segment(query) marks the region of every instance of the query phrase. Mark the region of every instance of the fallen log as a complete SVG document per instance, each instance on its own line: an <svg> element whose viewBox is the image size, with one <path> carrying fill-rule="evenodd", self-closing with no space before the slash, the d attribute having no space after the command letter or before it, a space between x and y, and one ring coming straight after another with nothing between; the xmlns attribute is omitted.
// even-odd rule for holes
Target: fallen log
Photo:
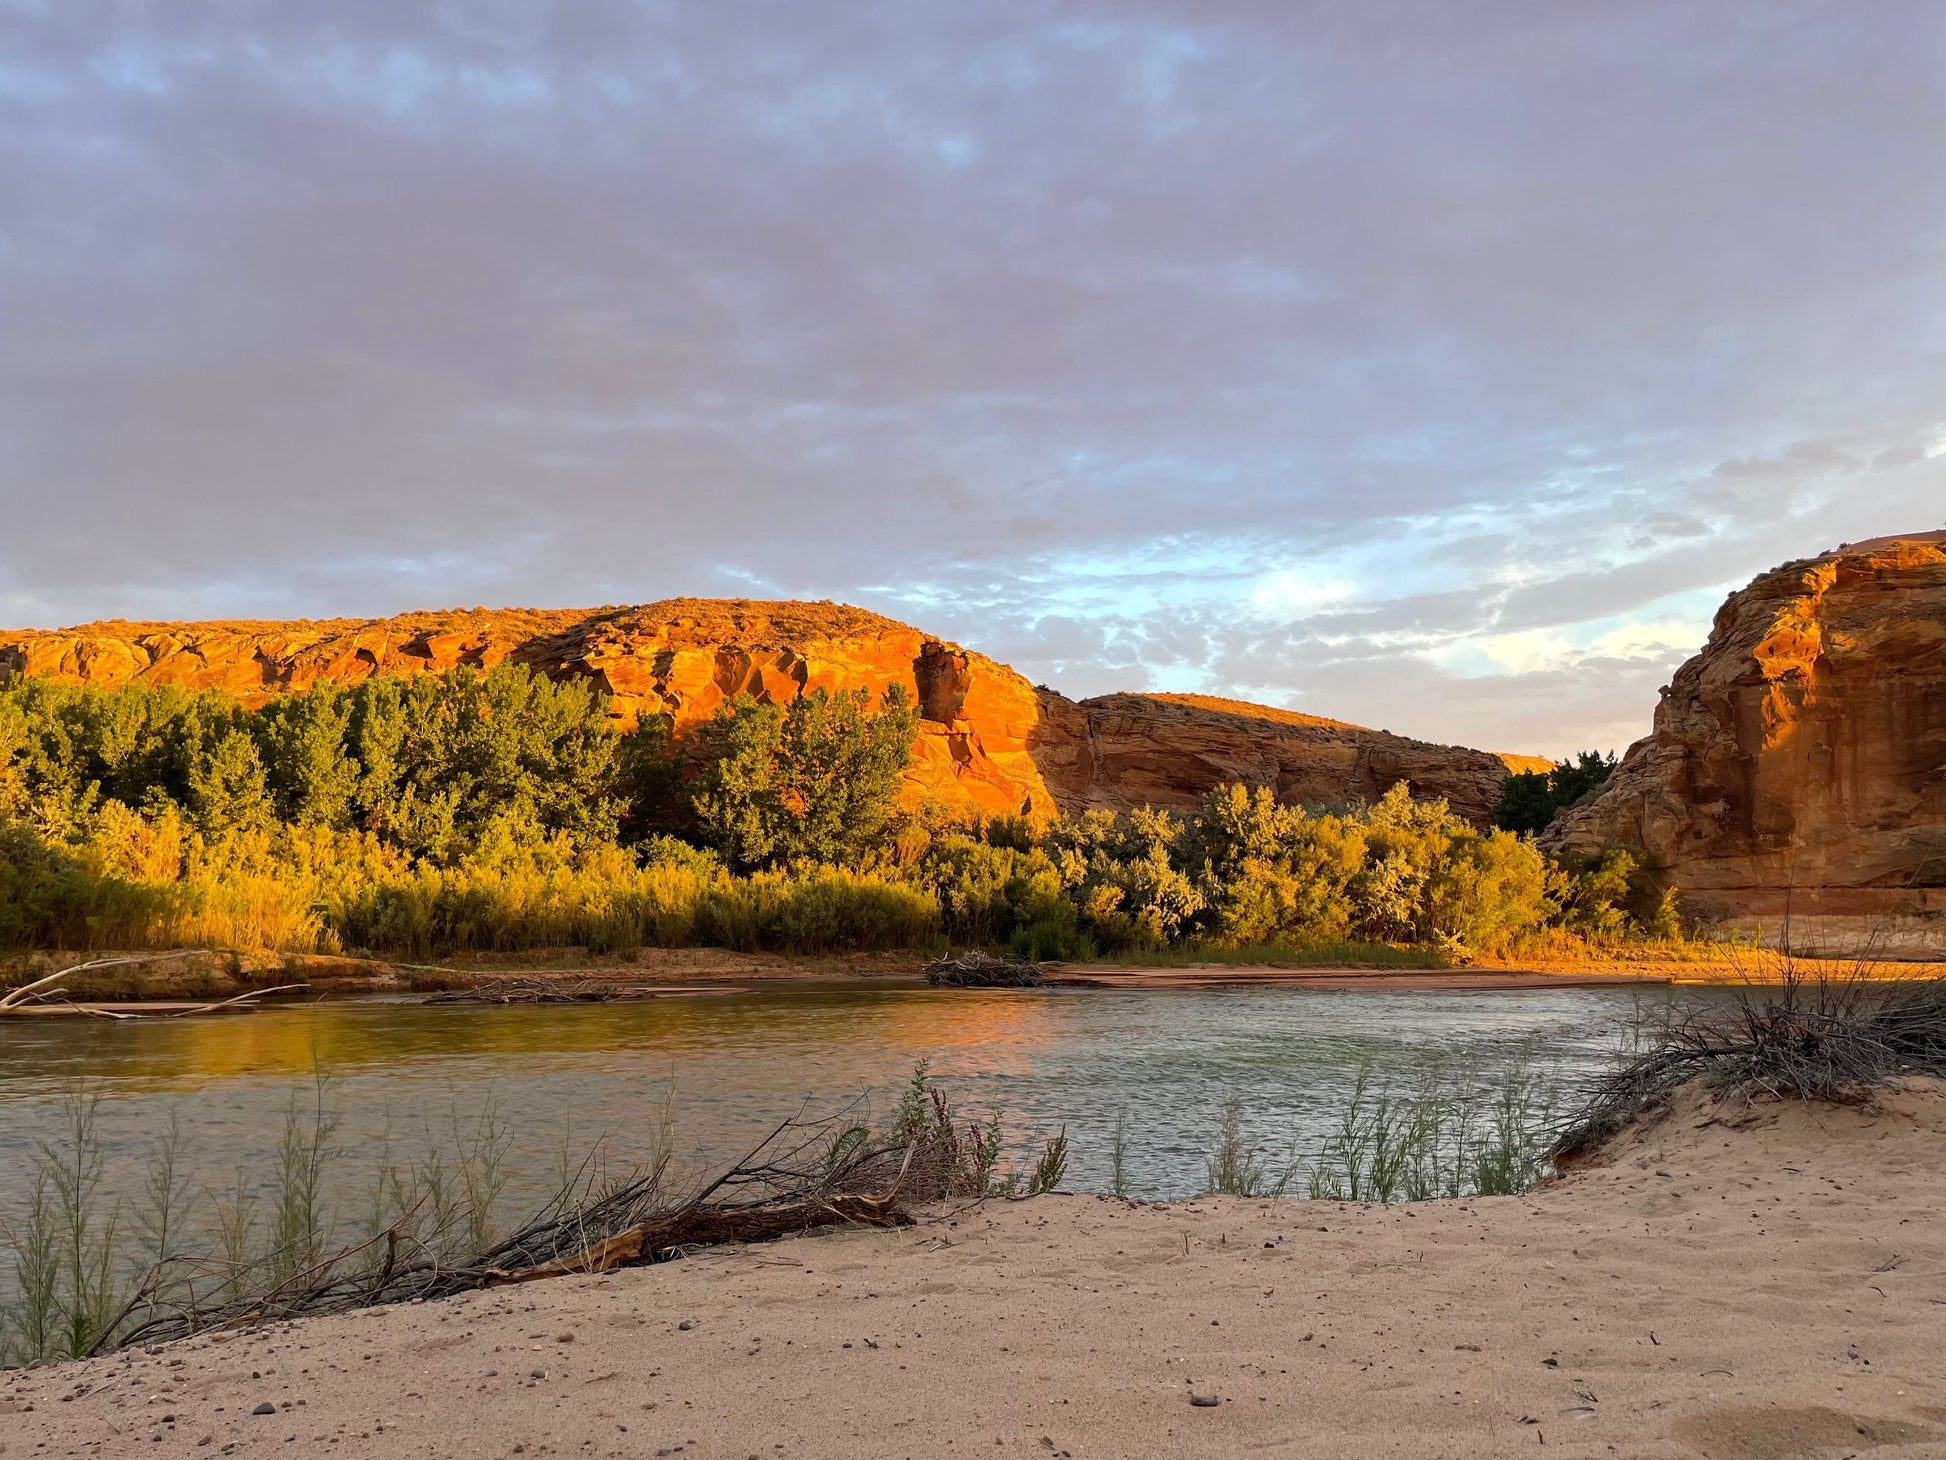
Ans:
<svg viewBox="0 0 1946 1460"><path fill-rule="evenodd" d="M652 1261L657 1254L681 1248L767 1241L835 1225L892 1226L909 1225L913 1219L896 1206L894 1197L842 1196L762 1208L705 1206L652 1219L568 1256L518 1271L491 1270L486 1285L502 1286L568 1275L607 1272L613 1268Z"/></svg>
<svg viewBox="0 0 1946 1460"><path fill-rule="evenodd" d="M463 1004L496 1005L612 1002L653 996L659 990L590 979L565 981L531 978L510 978L493 980L465 988L442 991L420 1000L423 1004Z"/></svg>
<svg viewBox="0 0 1946 1460"><path fill-rule="evenodd" d="M55 996L54 984L72 975L102 968L142 963L171 961L209 952L205 949L188 949L159 954L143 954L99 959L68 967L33 981L0 996L0 1014L16 1011L28 1003L42 1001Z"/></svg>

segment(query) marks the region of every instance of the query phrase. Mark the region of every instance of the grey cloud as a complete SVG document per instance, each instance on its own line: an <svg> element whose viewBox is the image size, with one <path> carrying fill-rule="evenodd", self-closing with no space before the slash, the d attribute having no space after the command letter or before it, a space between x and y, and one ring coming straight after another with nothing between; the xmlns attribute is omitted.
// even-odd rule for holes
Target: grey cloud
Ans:
<svg viewBox="0 0 1946 1460"><path fill-rule="evenodd" d="M1938 185L1946 21L1930 3L1581 7L1522 0L896 5L308 0L149 8L71 0L0 9L0 610L39 623L108 615L378 612L430 602L605 602L698 591L866 599L1080 690L1177 680L1284 694L1312 710L1403 721L1505 710L1539 737L1649 709L1629 678L1550 698L1434 679L1424 642L1620 615L1848 537L1938 523L1944 191ZM1275 633L1240 607L1263 574L1354 564L1357 596Z"/></svg>

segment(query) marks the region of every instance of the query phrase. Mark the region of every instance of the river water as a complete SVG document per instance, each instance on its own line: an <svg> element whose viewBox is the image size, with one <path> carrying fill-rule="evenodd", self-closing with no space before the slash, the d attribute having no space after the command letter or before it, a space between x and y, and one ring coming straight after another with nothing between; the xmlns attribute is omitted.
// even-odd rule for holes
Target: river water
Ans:
<svg viewBox="0 0 1946 1460"><path fill-rule="evenodd" d="M1316 1150L1363 1068L1382 1084L1411 1085L1436 1067L1450 1079L1486 1087L1523 1062L1542 1083L1565 1090L1600 1067L1642 1022L1706 995L1657 987L1506 991L1108 990L974 991L866 984L787 984L618 1004L506 1007L430 1006L373 1000L284 1005L237 1017L135 1022L41 1019L0 1023L0 1221L25 1199L35 1143L59 1137L70 1091L97 1094L106 1190L132 1199L146 1177L158 1133L177 1120L196 1183L212 1190L234 1188L238 1171L266 1175L291 1103L323 1100L336 1114L335 1193L349 1203L384 1149L405 1157L471 1130L488 1109L507 1135L516 1209L552 1187L564 1155L601 1143L618 1165L652 1149L665 1110L679 1157L695 1171L733 1156L793 1112L827 1113L861 1099L883 1120L920 1059L969 1117L1002 1112L1003 1127L1020 1147L1065 1126L1073 1143L1068 1188L1104 1190L1117 1118L1127 1125L1127 1183L1137 1195L1174 1196L1198 1191L1225 1100L1242 1099L1248 1137L1271 1152Z"/></svg>

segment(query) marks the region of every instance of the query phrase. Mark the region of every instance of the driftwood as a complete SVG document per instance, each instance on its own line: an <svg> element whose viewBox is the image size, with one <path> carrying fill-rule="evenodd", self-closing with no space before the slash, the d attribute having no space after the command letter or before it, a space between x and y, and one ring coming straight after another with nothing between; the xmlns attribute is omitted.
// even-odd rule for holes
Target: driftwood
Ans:
<svg viewBox="0 0 1946 1460"><path fill-rule="evenodd" d="M130 1020L183 1017L240 1008L267 995L294 991L309 987L305 982L248 991L219 1001L182 1007L139 1010L109 1008L79 1002L55 984L72 975L102 968L173 960L204 954L211 950L194 949L158 954L144 954L93 960L54 972L0 996L0 1016L26 1014L31 1007L58 1004L85 1016L115 1020Z"/></svg>
<svg viewBox="0 0 1946 1460"><path fill-rule="evenodd" d="M198 949L153 955L149 954L100 959L62 969L0 996L0 1016L27 1014L31 1008L57 1004L85 1016L116 1020L181 1017L239 1008L266 995L305 989L309 984L297 983L249 991L219 1001L182 1007L143 1010L115 1009L79 1002L54 985L68 976L101 968L179 959L210 951Z"/></svg>
<svg viewBox="0 0 1946 1460"><path fill-rule="evenodd" d="M753 1209L704 1206L645 1222L566 1257L515 1272L492 1271L486 1279L489 1287L568 1275L597 1273L654 1260L655 1256L685 1248L766 1241L835 1225L893 1226L910 1224L911 1218L896 1206L896 1193L880 1197L857 1195Z"/></svg>
<svg viewBox="0 0 1946 1460"><path fill-rule="evenodd" d="M1025 988L1046 986L1046 978L1041 964L996 958L977 949L956 957L944 957L931 960L925 967L926 980L934 986L977 988Z"/></svg>
<svg viewBox="0 0 1946 1460"><path fill-rule="evenodd" d="M124 956L94 960L66 968L33 981L0 996L0 1014L30 1003L52 997L52 985L71 975L102 968L140 963L169 961L205 953L210 950L194 949L167 953Z"/></svg>
<svg viewBox="0 0 1946 1460"><path fill-rule="evenodd" d="M924 1139L873 1136L847 1116L824 1120L787 1119L723 1174L686 1197L668 1191L666 1159L618 1184L588 1166L520 1230L483 1252L465 1250L459 1227L430 1228L422 1200L383 1230L348 1248L277 1254L240 1266L209 1257L170 1257L152 1268L115 1322L107 1326L98 1349L162 1342L199 1332L343 1312L381 1304L442 1298L485 1288L669 1260L693 1249L722 1243L763 1241L836 1225L895 1226L911 1221L902 1203L934 1196Z"/></svg>

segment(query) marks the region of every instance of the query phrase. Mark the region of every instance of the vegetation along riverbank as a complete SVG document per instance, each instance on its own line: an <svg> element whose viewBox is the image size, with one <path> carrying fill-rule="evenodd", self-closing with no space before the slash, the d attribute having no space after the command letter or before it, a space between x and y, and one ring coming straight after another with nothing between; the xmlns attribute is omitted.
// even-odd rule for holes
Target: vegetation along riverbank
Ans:
<svg viewBox="0 0 1946 1460"><path fill-rule="evenodd" d="M1208 793L1198 810L973 817L899 799L915 713L900 695L808 693L782 706L740 699L723 706L687 751L674 748L659 720L618 732L595 688L507 665L279 695L250 710L215 692L81 686L24 678L0 690L0 944L17 951L214 947L266 966L266 955L361 957L401 963L575 949L581 957L627 961L646 950L703 947L821 959L983 947L1025 959L1221 960L1256 948L1255 962L1434 967L1539 955L1573 960L1624 946L1682 947L1678 897L1620 849L1588 857L1546 855L1526 835L1480 828L1399 785L1373 803L1306 809L1233 783ZM1516 780L1510 814L1530 815Z"/></svg>

